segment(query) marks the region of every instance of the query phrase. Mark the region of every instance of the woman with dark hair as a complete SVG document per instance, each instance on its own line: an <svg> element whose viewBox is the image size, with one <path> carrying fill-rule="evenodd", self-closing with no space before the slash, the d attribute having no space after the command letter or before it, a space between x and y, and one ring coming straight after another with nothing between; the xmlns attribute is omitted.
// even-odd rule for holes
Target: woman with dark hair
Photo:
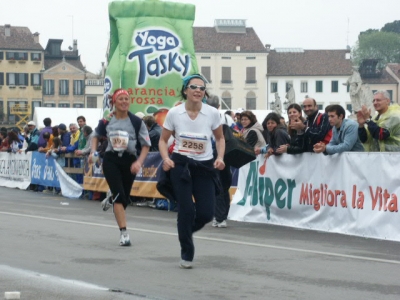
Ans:
<svg viewBox="0 0 400 300"><path fill-rule="evenodd" d="M283 145L290 143L290 137L285 127L280 123L280 117L277 113L273 112L269 113L262 123L262 127L264 128L264 132L268 132L267 139L267 146L263 148L256 148L255 151L256 154L266 154L267 159L270 155L277 154L276 149Z"/></svg>
<svg viewBox="0 0 400 300"><path fill-rule="evenodd" d="M218 110L204 103L206 91L206 80L199 73L184 78L181 92L182 98L186 100L183 104L171 108L166 116L159 144L159 149L163 162L163 169L169 176L172 187L172 193L178 205L177 227L181 250L180 268L191 269L194 255L193 233L203 228L206 223L210 222L213 218L216 193L216 186L218 179L215 169L222 170L225 166L223 159L225 150L225 143L220 122L220 116ZM168 153L168 141L172 134L176 139L171 158ZM217 157L214 162L211 138L214 134L216 145Z"/></svg>
<svg viewBox="0 0 400 300"><path fill-rule="evenodd" d="M253 147L256 147L261 148L263 147L267 144L263 135L263 128L257 121L257 119L255 115L251 111L247 110L247 111L242 112L240 116L240 121L243 127L242 131L241 132L243 136L247 143Z"/></svg>
<svg viewBox="0 0 400 300"><path fill-rule="evenodd" d="M13 131L9 131L7 134L8 139L9 147L7 151L9 152L16 153L22 148L22 144L19 138L17 133Z"/></svg>
<svg viewBox="0 0 400 300"><path fill-rule="evenodd" d="M306 122L302 115L302 110L299 104L293 103L288 106L287 111L289 118L288 131L291 138L290 144L282 145L275 151L280 154L283 153L294 154L304 153L303 146L303 132L295 130L296 129L291 129L291 123L299 120L302 122Z"/></svg>

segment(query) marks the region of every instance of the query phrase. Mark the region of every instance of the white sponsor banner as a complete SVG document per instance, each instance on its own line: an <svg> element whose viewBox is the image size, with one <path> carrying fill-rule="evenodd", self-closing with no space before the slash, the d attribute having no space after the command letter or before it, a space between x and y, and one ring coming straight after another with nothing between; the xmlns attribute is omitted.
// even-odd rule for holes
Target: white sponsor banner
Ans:
<svg viewBox="0 0 400 300"><path fill-rule="evenodd" d="M272 156L266 161L261 155L255 160L240 169L237 190L233 198L229 214L231 220L272 224L381 239L400 241L400 219L398 209L398 199L400 195L400 153L347 153L326 156L322 154L308 153L293 155Z"/></svg>
<svg viewBox="0 0 400 300"><path fill-rule="evenodd" d="M31 154L29 151L27 154L23 153L15 153L0 152L0 186L12 188L26 189L29 187L30 183L31 158Z"/></svg>

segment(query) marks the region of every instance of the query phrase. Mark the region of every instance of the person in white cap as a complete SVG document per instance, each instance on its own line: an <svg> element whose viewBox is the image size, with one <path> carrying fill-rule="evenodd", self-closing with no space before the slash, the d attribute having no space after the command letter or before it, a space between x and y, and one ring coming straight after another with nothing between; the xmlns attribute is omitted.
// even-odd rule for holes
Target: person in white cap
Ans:
<svg viewBox="0 0 400 300"><path fill-rule="evenodd" d="M34 121L31 121L27 124L29 132L30 133L28 137L25 137L26 143L27 141L28 146L25 151L25 153L29 151L34 151L38 150L38 144L40 133L40 132L36 127L36 125Z"/></svg>

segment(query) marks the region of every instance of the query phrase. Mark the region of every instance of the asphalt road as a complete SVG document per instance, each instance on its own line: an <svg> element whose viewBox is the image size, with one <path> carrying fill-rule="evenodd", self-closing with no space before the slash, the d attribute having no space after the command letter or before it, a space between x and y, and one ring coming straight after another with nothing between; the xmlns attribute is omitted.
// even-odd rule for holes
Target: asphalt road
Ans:
<svg viewBox="0 0 400 300"><path fill-rule="evenodd" d="M6 291L21 291L21 299L217 299L400 299L400 243L268 225L228 221L228 229L214 228L209 224L195 236L196 253L193 270L183 270L178 267L180 250L176 232L176 213L157 210L146 207L129 206L127 210L129 230L133 247L118 247L119 233L112 212L102 212L99 202L68 199L56 196L0 187L0 300Z"/></svg>

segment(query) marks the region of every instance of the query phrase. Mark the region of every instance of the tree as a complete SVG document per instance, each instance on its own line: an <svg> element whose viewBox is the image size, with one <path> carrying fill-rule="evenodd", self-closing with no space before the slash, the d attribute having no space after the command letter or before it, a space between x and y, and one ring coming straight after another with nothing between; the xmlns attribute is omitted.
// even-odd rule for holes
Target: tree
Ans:
<svg viewBox="0 0 400 300"><path fill-rule="evenodd" d="M388 63L400 63L400 34L392 32L378 31L371 31L373 32L360 34L359 39L352 51L353 61L355 65L359 65L365 59L380 59L378 66L378 68L383 68Z"/></svg>
<svg viewBox="0 0 400 300"><path fill-rule="evenodd" d="M384 27L382 27L381 31L388 32L394 32L400 34L400 20L393 21L395 22L385 24Z"/></svg>

